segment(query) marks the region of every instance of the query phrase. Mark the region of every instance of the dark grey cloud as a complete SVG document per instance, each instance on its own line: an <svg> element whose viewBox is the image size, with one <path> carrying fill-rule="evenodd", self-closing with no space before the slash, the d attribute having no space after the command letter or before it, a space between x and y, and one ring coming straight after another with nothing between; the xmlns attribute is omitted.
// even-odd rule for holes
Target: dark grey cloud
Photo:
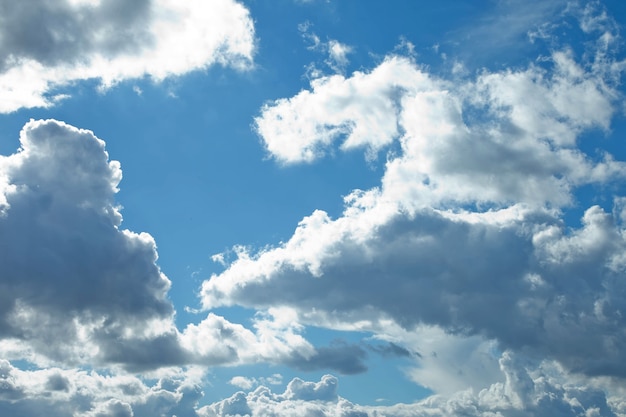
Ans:
<svg viewBox="0 0 626 417"><path fill-rule="evenodd" d="M26 343L38 353L55 360L72 363L78 359L74 351L84 340L80 340L81 329L89 329L103 350L99 354L103 361L159 364L159 360L180 362L180 352L166 336L151 338L137 337L150 352L162 354L161 358L131 353L138 347L124 340L123 333L144 331L155 321L170 322L174 311L167 295L170 283L156 264L157 254L154 240L148 234L137 234L120 228L121 217L114 199L121 176L120 164L109 160L103 142L88 131L80 130L57 121L49 120L29 122L20 134L21 149L16 153L1 160L2 177L7 181L3 193L7 202L0 220L0 285L4 302L0 317L0 338L17 340Z"/></svg>
<svg viewBox="0 0 626 417"><path fill-rule="evenodd" d="M366 348L371 351L381 355L384 357L409 357L415 355L421 358L421 354L417 352L411 352L405 348L394 343L388 343L386 344L370 344L366 345Z"/></svg>
<svg viewBox="0 0 626 417"><path fill-rule="evenodd" d="M296 352L284 360L285 364L299 370L308 371L325 369L335 371L344 374L357 374L367 371L367 367L365 361L367 357L367 352L361 346L349 344L337 341L329 346L316 347L314 354L306 357Z"/></svg>
<svg viewBox="0 0 626 417"><path fill-rule="evenodd" d="M77 6L66 0L53 1L37 0L18 1L2 0L0 4L0 73L28 58L46 66L54 66L60 63L78 64L95 51L100 51L105 57L113 58L121 54L133 53L142 48L148 46L153 38L148 28L154 2L150 0L125 1L121 0L110 0L99 2L95 6L87 3Z"/></svg>
<svg viewBox="0 0 626 417"><path fill-rule="evenodd" d="M53 391L69 391L70 385L70 381L64 376L60 374L52 374L48 379L46 383L46 389Z"/></svg>
<svg viewBox="0 0 626 417"><path fill-rule="evenodd" d="M569 242L567 237L554 235L560 228L558 221L549 217L533 216L504 226L453 221L435 212L423 211L410 218L400 213L382 225L365 241L356 241L349 237L335 242L320 262L324 265L320 276L286 262L262 280L252 280L245 285L232 288L227 296L236 303L250 307L265 308L272 305L285 305L298 309L305 318L309 312L326 312L338 321L351 322L355 317L375 323L382 317L389 317L408 330L423 324L437 325L459 335L480 335L498 340L503 347L533 352L539 356L558 359L573 370L593 375L626 375L624 349L619 348L626 342L624 318L618 313L624 306L626 288L619 272L607 266L626 249L618 219L596 207L587 212L587 224L579 231L580 241ZM546 251L562 249L561 259L552 260ZM542 239L541 229L553 232ZM597 237L581 246L586 238Z"/></svg>

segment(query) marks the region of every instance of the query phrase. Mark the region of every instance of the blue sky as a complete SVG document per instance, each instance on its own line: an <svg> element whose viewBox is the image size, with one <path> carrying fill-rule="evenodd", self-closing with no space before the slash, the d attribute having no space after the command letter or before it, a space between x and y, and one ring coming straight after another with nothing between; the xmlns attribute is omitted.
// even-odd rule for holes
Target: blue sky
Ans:
<svg viewBox="0 0 626 417"><path fill-rule="evenodd" d="M626 6L622 1L489 1L223 0L70 0L18 2L0 0L0 408L0 415L224 417L230 415L271 416L626 416L626 322L626 177L623 26Z"/></svg>

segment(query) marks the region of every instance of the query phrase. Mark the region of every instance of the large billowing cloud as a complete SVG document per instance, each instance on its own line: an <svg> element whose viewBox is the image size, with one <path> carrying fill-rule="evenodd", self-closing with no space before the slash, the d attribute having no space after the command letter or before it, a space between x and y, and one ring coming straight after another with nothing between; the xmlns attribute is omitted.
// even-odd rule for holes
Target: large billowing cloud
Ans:
<svg viewBox="0 0 626 417"><path fill-rule="evenodd" d="M38 365L110 367L122 367L128 371L143 372L170 366L203 365L230 365L261 362L286 363L298 369L330 369L343 373L363 372L366 353L362 347L354 345L333 345L317 348L301 336L302 328L279 309L255 317L252 330L214 314L180 331L174 325L174 309L167 296L171 281L158 268L155 242L149 234L132 232L121 227L122 219L115 197L122 174L118 161L110 161L103 142L90 132L53 120L27 122L20 135L20 149L14 154L0 158L0 298L0 357L12 360L28 360Z"/></svg>
<svg viewBox="0 0 626 417"><path fill-rule="evenodd" d="M157 256L153 239L147 234L139 234L119 229L121 216L113 201L121 175L119 163L109 160L103 142L88 131L80 130L56 121L32 121L23 128L20 137L21 146L18 152L0 160L4 204L0 221L2 255L0 259L2 296L3 300L0 316L0 337L3 350L17 354L24 348L52 359L72 362L83 356L105 358L111 353L103 346L113 346L115 339L161 331L158 327L169 322L174 310L165 296L171 284L155 264ZM94 337L102 342L94 345Z"/></svg>
<svg viewBox="0 0 626 417"><path fill-rule="evenodd" d="M0 93L3 98L0 104L0 112L10 112L23 107L47 107L65 96L64 86L77 80L98 79L104 87L126 79L148 76L157 81L165 78L204 68L217 63L242 68L250 66L254 49L254 27L247 9L234 0L194 0L181 2L173 0L140 0L134 1L112 0L62 0L53 2L42 0L23 2L1 0L0 6Z"/></svg>
<svg viewBox="0 0 626 417"><path fill-rule="evenodd" d="M610 20L590 6L581 11L572 6L580 18L579 33L590 37L590 49L579 57L567 45L557 48L547 57L524 68L492 72L485 70L472 78L441 79L432 75L407 57L389 56L370 72L356 72L350 77L335 75L313 79L310 90L265 104L255 123L270 155L282 164L313 163L338 141L342 150L365 148L370 157L397 142L399 150L389 151L381 186L366 191L356 190L345 198L345 211L336 220L320 209L303 219L288 242L254 253L239 251L237 259L202 285L202 300L206 308L237 304L262 310L277 305L295 310L301 322L341 329L369 330L388 340L403 332L419 332L424 325L438 327L456 336L480 336L504 348L538 357L554 359L572 371L590 375L626 377L626 323L624 318L626 226L622 213L623 197L609 195L614 207L586 206L579 229L571 229L563 222L563 211L580 204L578 190L583 186L607 189L625 180L626 164L601 149L587 154L580 145L583 132L607 132L621 97L618 88L624 64L612 56L616 38Z"/></svg>

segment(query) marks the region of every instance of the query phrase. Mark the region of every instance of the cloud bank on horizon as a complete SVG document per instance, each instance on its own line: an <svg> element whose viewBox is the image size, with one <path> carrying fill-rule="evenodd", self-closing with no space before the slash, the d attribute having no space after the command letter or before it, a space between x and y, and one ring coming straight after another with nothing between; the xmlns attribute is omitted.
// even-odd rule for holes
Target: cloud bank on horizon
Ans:
<svg viewBox="0 0 626 417"><path fill-rule="evenodd" d="M344 196L344 211L334 218L320 208L301 220L288 240L258 249L242 246L215 257L225 268L202 283L198 291L204 319L181 326L176 325L177 307L168 296L172 282L159 267L155 238L123 228L118 192L122 175L121 164L109 158L105 142L90 131L53 119L28 121L19 135L20 148L0 161L0 414L27 416L168 416L187 417L266 416L626 416L626 324L624 316L626 305L626 163L589 134L609 135L613 119L625 113L621 81L626 64L620 53L619 25L596 1L584 5L559 3L559 14L531 33L533 42L549 43L549 53L522 66L482 70L471 76L459 62L452 71L435 73L411 54L390 53L368 69L345 73L353 47L331 39L324 43L305 24L298 29L324 55L330 72L308 71L311 86L289 97L266 101L251 125L272 161L288 170L299 164L313 165L335 153L363 150L370 164L386 158L379 185ZM0 112L60 105L59 99L71 100L72 84L94 79L106 87L125 80L148 77L158 81L215 65L254 68L255 38L254 17L243 4L230 0L207 2L68 0L27 4L1 1L0 58ZM226 382L243 390L219 401L205 402L208 368L263 364L349 375L367 372L367 351L410 358L414 367L404 370L411 381L437 394L409 404L360 405L338 395L339 378L328 373L315 382L293 377L281 393L282 375L255 378L239 375ZM319 343L306 336L309 326L343 332L366 332L376 343ZM252 319L239 322L217 312L222 307L242 307L254 312ZM554 34L568 30L585 41L571 46ZM580 226L566 216L573 211L581 212Z"/></svg>

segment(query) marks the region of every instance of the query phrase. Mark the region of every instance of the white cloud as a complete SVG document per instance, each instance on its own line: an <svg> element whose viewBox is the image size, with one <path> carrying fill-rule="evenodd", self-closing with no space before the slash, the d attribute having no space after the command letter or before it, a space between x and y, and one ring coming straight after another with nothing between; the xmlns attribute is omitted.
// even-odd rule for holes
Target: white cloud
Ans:
<svg viewBox="0 0 626 417"><path fill-rule="evenodd" d="M460 84L436 78L407 58L391 56L372 71L314 79L310 91L266 105L255 124L271 155L283 163L313 162L339 141L343 150L365 148L371 157L396 141L400 154L389 154L380 187L347 195L345 212L335 220L320 210L303 219L288 242L256 254L236 249L238 259L202 286L204 308L238 304L258 309L249 329L210 312L205 319L180 331L173 326L173 308L167 297L169 281L158 268L155 243L150 235L123 230L114 197L122 174L118 162L109 161L103 142L90 133L56 121L30 121L21 133L21 150L0 160L0 357L28 360L49 369L21 370L6 360L0 360L0 415L150 416L159 415L193 416L262 415L301 416L427 416L611 415L626 408L617 393L626 373L623 270L626 263L626 227L624 223L624 197L617 196L612 214L596 205L586 209L580 229L567 229L559 211L576 201L577 186L623 180L624 165L607 154L597 158L578 149L580 133L590 129L607 130L620 97L613 84L621 75L609 56L578 63L567 48L554 52L549 61L522 69L483 73ZM197 370L180 370L179 365L231 365L262 362L286 364L300 370L327 369L350 374L365 370L363 347L338 343L316 348L303 335L304 324L367 332L415 353L418 367L407 371L410 378L442 394L411 404L377 407L355 405L337 395L338 379L328 374L316 383L294 378L280 395L263 386L198 409L201 392ZM4 74L29 70L41 84L35 95L48 90L50 80L37 76L38 71L55 71L72 60L25 46L23 50L40 60L37 68L14 64ZM234 377L231 383L245 389L281 380ZM70 7L102 8L104 3L79 0ZM156 382L124 374L124 369L155 377ZM142 68L124 73L123 78L148 74ZM114 58L128 56L112 44ZM99 73L105 83L119 80ZM90 371L72 368L82 365L97 368Z"/></svg>
<svg viewBox="0 0 626 417"><path fill-rule="evenodd" d="M254 123L270 155L283 164L312 163L339 142L341 151L362 147L372 156L397 140L400 154L389 153L380 187L355 191L345 198L345 212L335 220L319 209L303 219L287 242L258 252L242 251L224 272L203 283L202 300L205 308L236 304L261 310L282 305L296 311L299 322L339 329L371 331L383 338L391 338L388 322L412 334L423 324L439 327L460 337L454 343L465 352L478 353L494 346L558 360L566 367L589 375L626 375L624 352L619 347L626 341L620 296L623 292L624 227L619 216L594 206L587 210L580 230L565 230L561 210L577 203L576 189L583 185L605 185L624 180L626 165L609 154L588 155L579 148L580 135L588 130L607 131L620 99L616 82L622 75L611 54L586 54L580 62L566 46L553 52L549 59L523 68L481 72L473 79L450 81L433 77L408 58L391 55L370 72L356 72L349 77L334 75L312 80L310 90L266 104ZM447 367L425 358L423 371L416 370L412 376L421 382ZM465 371L476 374L483 365L494 375L493 361L476 358ZM411 350L414 337L405 335L398 341ZM443 390L448 378L431 383L434 389Z"/></svg>
<svg viewBox="0 0 626 417"><path fill-rule="evenodd" d="M347 56L352 52L352 47L341 43L335 40L331 40L328 42L329 66L338 72L342 72L348 65L349 61Z"/></svg>
<svg viewBox="0 0 626 417"><path fill-rule="evenodd" d="M554 368L548 370L544 364L538 366L524 362L509 352L505 352L499 360L500 371L504 377L502 382L496 383L478 392L461 391L449 396L434 396L412 404L398 404L390 406L363 406L354 404L337 395L337 379L329 375L323 376L319 382L306 382L296 378L291 381L284 393L276 394L266 387L261 387L247 394L239 392L229 398L202 408L197 413L203 417L224 417L228 415L271 416L325 416L360 417L449 416L453 415L476 416L545 416L549 415L568 416L616 416L602 390L579 386L567 380L567 375Z"/></svg>
<svg viewBox="0 0 626 417"><path fill-rule="evenodd" d="M297 26L304 39L310 43L307 49L327 54L327 58L324 62L334 73L343 73L349 63L348 55L353 52L353 48L334 39L330 39L326 42L323 42L318 35L311 31L312 24L308 21ZM316 78L321 74L320 70L316 68L315 64L311 64L308 73Z"/></svg>
<svg viewBox="0 0 626 417"><path fill-rule="evenodd" d="M411 88L415 89L426 88L431 82L427 75L416 70L408 60L393 58L386 61L369 74L357 72L347 79L340 75L324 77L311 81L311 91L306 90L289 99L281 99L264 106L261 115L255 119L256 130L263 139L270 154L280 162L287 163L312 162L324 154L324 148L345 135L342 148L346 150L359 147L366 147L374 152L391 143L398 134L395 98L405 89Z"/></svg>
<svg viewBox="0 0 626 417"><path fill-rule="evenodd" d="M170 415L175 414L181 417L195 417L198 400L202 397L202 392L193 373L179 372L170 376L158 378L156 382L148 383L134 376L100 374L94 371L74 370L54 368L38 370L22 370L0 359L0 414L30 417L45 415L53 417L70 416L90 417L115 416L151 417L158 415Z"/></svg>
<svg viewBox="0 0 626 417"><path fill-rule="evenodd" d="M236 386L244 390L249 390L253 387L257 385L257 380L254 378L250 378L243 376L234 376L229 382L229 384Z"/></svg>
<svg viewBox="0 0 626 417"><path fill-rule="evenodd" d="M28 360L39 365L117 367L136 372L147 372L159 368L197 364L208 366L264 362L289 364L298 369L332 369L338 372L350 373L364 371L365 352L360 347L350 345L314 347L301 334L303 328L292 320L295 314L286 309L271 309L256 316L251 330L211 313L198 324L191 323L181 332L174 325L174 309L167 296L171 281L158 268L155 242L149 234L121 229L122 216L114 200L122 174L118 161L110 161L103 142L90 132L53 120L27 122L20 135L21 148L13 155L0 157L0 187L3 202L0 218L0 268L4 272L0 278L0 355L6 359Z"/></svg>
<svg viewBox="0 0 626 417"><path fill-rule="evenodd" d="M564 416L615 416L614 411L620 407L620 399L607 399L600 389L582 386L557 367L549 363L536 364L525 362L510 352L505 352L498 361L503 380L479 391L461 391L448 396L434 396L412 404L398 404L390 406L365 406L352 403L338 395L337 391L340 381L332 375L324 375L317 383L296 378L290 382L283 393L275 393L263 385L248 393L239 392L230 397L212 404L200 407L198 403L203 394L199 385L200 381L193 372L179 372L148 382L133 376L105 375L90 371L53 368L42 370L21 370L4 360L0 360L0 414L27 417L45 415L53 417L70 415L83 417L114 416L152 417L158 415L174 415L182 417L269 416L323 416L362 417L443 416L456 415L479 416L555 415Z"/></svg>
<svg viewBox="0 0 626 417"><path fill-rule="evenodd" d="M241 69L251 65L254 48L254 28L248 10L234 0L193 0L181 2L171 0L111 1L104 2L63 0L53 3L39 0L27 3L2 0L0 4L3 11L0 22L0 93L3 97L0 112L11 112L23 107L47 107L64 98L63 89L72 82L89 79L98 79L105 88L123 80L148 76L157 81L207 67L215 64L228 65Z"/></svg>

